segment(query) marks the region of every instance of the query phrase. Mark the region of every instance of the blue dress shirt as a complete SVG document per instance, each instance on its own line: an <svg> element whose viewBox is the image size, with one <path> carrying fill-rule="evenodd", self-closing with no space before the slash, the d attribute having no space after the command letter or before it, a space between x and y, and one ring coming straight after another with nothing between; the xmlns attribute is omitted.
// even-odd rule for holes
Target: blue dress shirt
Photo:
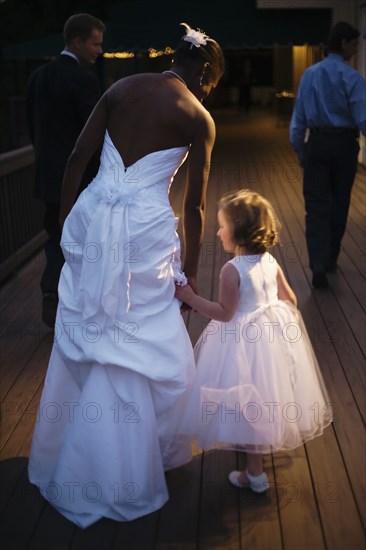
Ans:
<svg viewBox="0 0 366 550"><path fill-rule="evenodd" d="M366 81L359 73L346 63L341 55L330 53L325 59L308 68L302 76L290 123L290 141L298 155L302 158L306 129L318 127L339 127L358 128L366 136Z"/></svg>

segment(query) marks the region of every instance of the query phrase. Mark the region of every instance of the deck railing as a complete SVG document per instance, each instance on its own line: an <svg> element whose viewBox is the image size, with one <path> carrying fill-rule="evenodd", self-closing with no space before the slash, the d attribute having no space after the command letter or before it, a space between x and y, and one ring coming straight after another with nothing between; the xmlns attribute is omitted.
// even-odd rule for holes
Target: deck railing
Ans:
<svg viewBox="0 0 366 550"><path fill-rule="evenodd" d="M38 249L47 241L47 235L43 228L44 206L42 202L33 198L35 170L34 159L34 151L32 146L26 146L0 155L0 283L5 279L23 263Z"/></svg>

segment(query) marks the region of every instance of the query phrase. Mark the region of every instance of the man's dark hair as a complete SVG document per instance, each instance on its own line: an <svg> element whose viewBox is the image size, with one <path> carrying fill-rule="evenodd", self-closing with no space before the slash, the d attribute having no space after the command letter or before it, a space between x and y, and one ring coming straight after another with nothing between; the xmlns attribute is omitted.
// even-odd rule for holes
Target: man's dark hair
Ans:
<svg viewBox="0 0 366 550"><path fill-rule="evenodd" d="M342 21L335 24L331 30L328 38L327 47L327 51L331 51L342 52L342 40L346 40L349 41L359 37L360 33L357 29L348 23Z"/></svg>
<svg viewBox="0 0 366 550"><path fill-rule="evenodd" d="M97 18L89 14L85 13L80 13L71 16L66 22L64 26L63 32L64 40L66 45L70 43L74 38L79 37L84 41L88 39L92 33L93 30L95 29L101 32L105 32L105 26L103 22Z"/></svg>

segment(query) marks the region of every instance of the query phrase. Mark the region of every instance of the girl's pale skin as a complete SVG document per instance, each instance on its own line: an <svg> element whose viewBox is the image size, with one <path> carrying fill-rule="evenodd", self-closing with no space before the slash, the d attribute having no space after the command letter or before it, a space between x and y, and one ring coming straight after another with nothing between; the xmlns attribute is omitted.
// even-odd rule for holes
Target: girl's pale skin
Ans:
<svg viewBox="0 0 366 550"><path fill-rule="evenodd" d="M218 321L225 322L229 322L233 317L238 305L240 278L238 272L234 266L227 262L220 271L219 295L218 302L211 301L204 298L195 293L189 285L183 286L176 286L175 297L187 304L194 310L205 316ZM222 246L226 252L234 253L236 256L249 254L244 248L237 246L232 237L232 230L231 225L220 208L218 215L219 230L217 231L217 235L221 240ZM294 293L286 279L282 269L278 266L277 280L278 294L278 299L285 301L290 301L295 307L297 304L297 299ZM247 455L247 469L249 473L254 476L258 476L263 472L262 455L249 453ZM245 472L242 472L239 478L239 482L243 485L248 485L249 483Z"/></svg>
<svg viewBox="0 0 366 550"><path fill-rule="evenodd" d="M239 290L240 278L238 272L232 264L226 263L221 270L220 274L219 293L218 302L210 301L196 294L189 285L183 287L177 286L176 291L176 297L183 302L190 306L201 314L212 319L224 322L229 322L232 318L237 308L239 297ZM221 210L218 210L218 218L219 228L217 235L221 240L224 250L235 254L235 256L244 255L248 254L246 250L237 246L232 239L232 228ZM278 297L280 300L289 301L296 306L297 304L296 296L287 281L282 270L279 265L277 275Z"/></svg>

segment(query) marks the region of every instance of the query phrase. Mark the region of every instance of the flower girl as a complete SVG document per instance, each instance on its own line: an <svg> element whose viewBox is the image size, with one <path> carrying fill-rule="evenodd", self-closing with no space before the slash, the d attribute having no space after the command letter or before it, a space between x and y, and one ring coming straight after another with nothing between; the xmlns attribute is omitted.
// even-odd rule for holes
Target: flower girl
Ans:
<svg viewBox="0 0 366 550"><path fill-rule="evenodd" d="M234 471L229 474L230 482L239 487L248 487L257 492L264 492L268 487L268 479L262 464L262 454L295 448L322 434L325 427L332 422L332 414L323 380L300 313L296 307L296 297L277 262L268 250L278 242L277 220L269 202L257 193L246 189L224 196L219 203L218 217L219 227L218 234L225 250L235 256L223 266L220 275L219 298L217 302L207 300L193 292L189 285L176 287L176 297L211 320L201 335L195 347L197 371L191 390L188 394L177 432L195 436L199 447L205 450L215 448L240 450L247 452L247 467L245 471Z"/></svg>

